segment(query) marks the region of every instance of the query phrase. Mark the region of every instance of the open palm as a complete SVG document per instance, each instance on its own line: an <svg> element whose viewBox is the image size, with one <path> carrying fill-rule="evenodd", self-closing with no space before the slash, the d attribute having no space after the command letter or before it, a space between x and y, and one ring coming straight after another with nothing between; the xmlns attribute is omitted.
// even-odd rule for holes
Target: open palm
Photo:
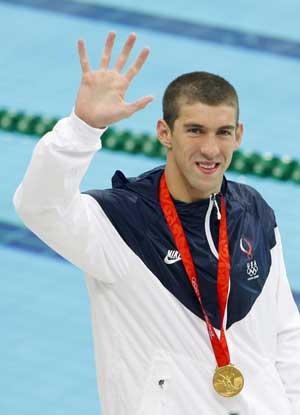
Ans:
<svg viewBox="0 0 300 415"><path fill-rule="evenodd" d="M102 128L130 116L137 111L142 109L153 100L153 96L146 96L131 103L125 103L125 94L132 80L137 74L145 62L149 54L149 48L144 48L139 55L134 64L130 67L126 73L122 74L121 71L127 61L136 39L135 33L130 34L119 56L115 65L112 69L108 69L111 57L115 36L115 32L110 32L107 37L99 69L91 72L84 42L81 40L78 41L78 49L82 73L82 78L75 106L75 112L78 117L93 127Z"/></svg>

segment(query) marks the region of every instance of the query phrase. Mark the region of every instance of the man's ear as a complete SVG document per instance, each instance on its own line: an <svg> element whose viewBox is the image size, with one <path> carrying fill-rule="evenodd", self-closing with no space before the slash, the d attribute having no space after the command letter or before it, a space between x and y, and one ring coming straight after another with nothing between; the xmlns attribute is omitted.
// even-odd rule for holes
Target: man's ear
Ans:
<svg viewBox="0 0 300 415"><path fill-rule="evenodd" d="M244 130L244 125L242 123L238 123L236 130L236 136L235 147L236 149L240 147L242 141Z"/></svg>
<svg viewBox="0 0 300 415"><path fill-rule="evenodd" d="M168 125L165 120L161 119L157 121L157 129L156 127L157 135L158 139L162 145L168 149L171 149L172 147L172 133Z"/></svg>

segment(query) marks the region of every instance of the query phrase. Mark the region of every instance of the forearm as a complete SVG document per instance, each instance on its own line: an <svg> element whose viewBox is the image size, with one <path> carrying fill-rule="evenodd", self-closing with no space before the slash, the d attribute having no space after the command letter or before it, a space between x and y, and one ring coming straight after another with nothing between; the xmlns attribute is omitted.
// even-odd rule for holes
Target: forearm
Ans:
<svg viewBox="0 0 300 415"><path fill-rule="evenodd" d="M79 88L75 105L75 110L82 120L73 115L58 122L53 131L42 138L37 145L25 176L14 196L14 204L17 212L25 224L49 246L87 273L99 276L100 280L111 281L114 277L124 275L128 267L127 258L124 252L127 248L98 203L89 195L80 193L80 183L94 154L101 146L99 137L104 130L103 126L108 126L130 116L143 108L153 100L153 96L146 96L131 103L125 101L125 94L132 80L138 73L149 55L149 48L143 48L135 62L124 74L120 72L127 60L137 36L132 33L128 38L113 70L108 67L116 33L110 32L106 41L100 67L93 72L90 68L84 43L81 39L78 43L78 49L82 73L81 83Z"/></svg>
<svg viewBox="0 0 300 415"><path fill-rule="evenodd" d="M16 192L14 198L14 204L19 215L25 219L29 216L38 214L46 210L51 211L59 210L61 214L65 211L79 192L79 187L94 154L101 146L100 137L102 130L94 129L90 127L77 118L73 113L72 115L59 121L52 131L46 134L38 143L34 150L32 158L23 180Z"/></svg>
<svg viewBox="0 0 300 415"><path fill-rule="evenodd" d="M94 154L101 146L99 138L101 131L90 128L73 115L60 121L53 130L40 140L35 149L30 163L24 178L17 190L14 197L14 203L17 212L25 224L30 229L54 250L84 271L103 280L111 279L109 268L104 251L105 247L111 244L111 225L101 208L91 196L81 194L79 188L80 183Z"/></svg>

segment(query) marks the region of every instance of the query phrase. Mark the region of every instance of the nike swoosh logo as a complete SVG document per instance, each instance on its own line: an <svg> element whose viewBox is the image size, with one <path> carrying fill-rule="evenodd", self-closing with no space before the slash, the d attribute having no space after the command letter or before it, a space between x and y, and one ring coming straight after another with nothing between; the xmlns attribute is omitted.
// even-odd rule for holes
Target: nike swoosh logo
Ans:
<svg viewBox="0 0 300 415"><path fill-rule="evenodd" d="M169 258L167 255L164 259L164 262L169 265L181 260L181 259L180 255L179 257L174 259L175 258Z"/></svg>

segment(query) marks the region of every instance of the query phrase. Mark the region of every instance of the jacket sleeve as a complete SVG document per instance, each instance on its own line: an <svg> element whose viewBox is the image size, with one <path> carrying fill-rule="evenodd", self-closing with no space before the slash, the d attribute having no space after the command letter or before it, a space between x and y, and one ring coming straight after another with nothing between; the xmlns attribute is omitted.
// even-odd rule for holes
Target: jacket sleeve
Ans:
<svg viewBox="0 0 300 415"><path fill-rule="evenodd" d="M275 229L276 237L276 241L278 249L278 275L277 298L277 343L276 366L279 373L292 406L292 414L300 414L300 316L299 311L293 297L286 273L283 256L280 235L278 229Z"/></svg>
<svg viewBox="0 0 300 415"><path fill-rule="evenodd" d="M104 282L114 282L116 277L124 274L128 268L126 257L122 248L123 242L97 202L91 196L80 193L80 184L96 151L101 148L100 135L105 131L90 127L81 120L74 114L59 121L51 132L47 133L38 143L34 150L32 158L23 180L16 191L14 198L15 209L25 225L54 250L88 274Z"/></svg>

